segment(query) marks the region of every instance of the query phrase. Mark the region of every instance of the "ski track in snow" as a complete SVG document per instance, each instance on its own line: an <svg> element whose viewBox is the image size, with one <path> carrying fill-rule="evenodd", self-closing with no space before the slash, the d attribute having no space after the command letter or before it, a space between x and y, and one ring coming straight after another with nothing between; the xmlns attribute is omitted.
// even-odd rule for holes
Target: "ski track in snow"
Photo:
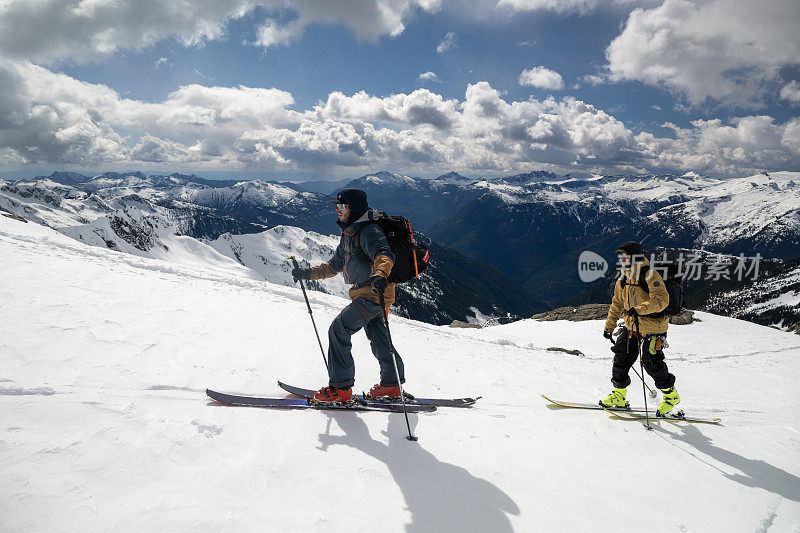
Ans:
<svg viewBox="0 0 800 533"><path fill-rule="evenodd" d="M326 381L317 343L300 290L82 245L49 229L0 217L0 254L4 259L0 312L0 530L162 530L373 531L378 528L394 531L800 531L799 336L701 312L703 322L671 329L667 359L688 412L723 417L722 427L657 421L649 433L636 421L615 420L600 412L548 408L539 394L575 401L591 401L608 394L611 356L600 322L523 322L477 330L454 330L392 316L392 336L406 363L409 392L429 396L484 396L471 410L446 409L408 416L419 443L408 443L403 415L231 408L207 399L204 388L283 397L276 380L316 388ZM354 337L358 391L374 384L378 368L361 333ZM327 326L347 301L330 295L311 293L311 306L325 346ZM641 405L641 386L634 374L629 401ZM599 505L598 496L611 488L618 505ZM586 357L547 351L552 346L580 350ZM309 497L334 483L345 490Z"/></svg>
<svg viewBox="0 0 800 533"><path fill-rule="evenodd" d="M49 396L55 394L52 388L46 387L41 387L39 388L26 389L20 388L0 388L0 395L18 396L29 395L38 395Z"/></svg>

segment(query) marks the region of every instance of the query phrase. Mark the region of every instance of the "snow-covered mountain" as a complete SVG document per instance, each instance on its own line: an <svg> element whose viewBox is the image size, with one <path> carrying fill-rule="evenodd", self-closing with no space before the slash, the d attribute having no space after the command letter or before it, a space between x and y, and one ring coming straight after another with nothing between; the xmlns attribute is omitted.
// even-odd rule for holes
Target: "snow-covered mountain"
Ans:
<svg viewBox="0 0 800 533"><path fill-rule="evenodd" d="M318 265L331 259L340 237L320 234L289 226L277 226L263 232L237 235L226 233L213 240L200 240L178 233L179 220L161 215L146 202L124 207L108 215L101 216L90 223L59 228L60 232L82 243L138 256L159 259L186 266L226 273L233 272L250 279L263 279L286 286L294 286L288 256L295 256L302 266ZM524 290L486 264L479 264L452 251L444 249L420 236L436 259L431 267L418 279L397 289L397 301L392 311L398 314L437 324L448 324L455 320L479 323L489 319L511 319L531 315L544 309L544 305L528 297ZM310 289L347 298L348 288L340 275L330 279L307 282Z"/></svg>
<svg viewBox="0 0 800 533"><path fill-rule="evenodd" d="M455 185L468 186L476 182L477 180L466 177L454 171L437 177L429 181L432 183L437 183Z"/></svg>
<svg viewBox="0 0 800 533"><path fill-rule="evenodd" d="M80 181L72 176L65 180L62 173L54 173L51 177L17 181L0 187L0 208L25 217L18 203L25 203L34 195L42 196L41 202L52 206L65 199L73 199L80 203L90 201L105 204L103 215L133 201L148 203L151 209L174 221L181 231L194 237L215 238L226 232L255 232L280 224L294 225L317 231L332 232L336 230L332 208L326 195L299 191L280 183L255 180L247 181L214 181L178 173L165 176L147 176L141 172L121 173L108 172ZM53 227L89 222L97 217L98 213L77 214L68 221L38 217ZM71 181L74 185L64 185L63 181Z"/></svg>
<svg viewBox="0 0 800 533"><path fill-rule="evenodd" d="M417 443L407 442L402 414L309 412L223 407L207 400L204 389L283 397L276 379L310 388L328 382L300 289L88 246L44 226L0 216L0 297L0 451L0 529L12 531L80 530L443 531L796 531L800 526L800 449L797 445L800 367L800 337L739 320L698 312L701 322L671 328L667 359L682 396L680 407L695 415L722 417L723 426L655 422L655 431L645 431L639 422L614 419L603 412L551 409L540 395L590 402L608 393L611 356L599 322L521 322L484 329L451 329L392 316L392 340L405 359L409 392L427 396L483 396L474 408L409 415ZM358 390L375 383L379 368L362 333L354 337ZM316 321L323 329L347 302L338 296L310 292ZM641 390L633 386L627 395L634 405L642 405ZM583 357L548 350L551 346L580 351ZM614 502L599 501L613 486Z"/></svg>
<svg viewBox="0 0 800 533"><path fill-rule="evenodd" d="M366 189L372 202L385 210L404 213L436 241L474 257L487 258L502 271L519 280L519 274L505 264L514 262L503 255L487 254L479 249L484 240L470 230L485 223L490 231L497 226L489 222L495 216L514 222L498 237L514 240L521 234L529 237L531 229L558 228L558 235L564 240L599 239L619 230L630 232L635 225L643 237L658 235L659 239L651 245L704 249L720 253L760 252L763 256L790 259L800 256L800 172L776 172L730 179L719 179L692 173L672 175L595 176L587 178L574 178L541 171L504 177L469 179L454 172L429 180L383 172L367 175L352 181L347 186Z"/></svg>
<svg viewBox="0 0 800 533"><path fill-rule="evenodd" d="M177 234L176 227L159 215L131 206L127 206L109 215L101 217L88 224L59 228L60 233L86 244L142 257L159 259L188 267L197 268L207 271L240 276L244 278L260 280L264 279L260 273L217 251L212 247L191 237Z"/></svg>
<svg viewBox="0 0 800 533"><path fill-rule="evenodd" d="M479 180L468 179L453 172L431 180L411 177L382 171L373 174L369 174L353 180L347 184L345 188L357 188L366 191L371 207L393 214L401 214L411 221L414 228L424 233L441 221L455 214L483 192L477 185Z"/></svg>
<svg viewBox="0 0 800 533"><path fill-rule="evenodd" d="M626 221L641 225L645 234L660 231L655 245L704 249L724 253L752 252L759 251L765 256L794 259L800 251L800 179L800 172L777 172L740 178L722 179L694 176L631 176L530 183L524 186L509 185L508 180L479 182L488 194L520 212L527 205L538 220L545 206L574 219L576 231L563 231L565 238L598 237L616 230ZM468 206L459 217L470 217L487 208L480 200L473 206ZM440 232L435 230L430 233L435 239ZM494 210L503 210L502 205L497 205ZM453 224L446 220L442 225ZM662 242L665 236L670 241Z"/></svg>
<svg viewBox="0 0 800 533"><path fill-rule="evenodd" d="M577 258L581 251L588 249L605 256L612 264L614 248L626 240L639 240L648 249L657 247L702 249L719 253L792 259L800 257L800 189L795 184L800 181L800 173L778 172L770 174L723 180L700 176L612 176L537 183L521 186L485 180L476 185L485 191L452 216L442 221L428 232L433 239L468 256L484 258L509 277L519 281L529 290L555 306L586 289L577 276Z"/></svg>
<svg viewBox="0 0 800 533"><path fill-rule="evenodd" d="M114 210L115 206L102 198L72 187L47 179L39 180L23 180L11 183L7 182L0 183L0 210L12 213L38 223L54 228L87 223Z"/></svg>
<svg viewBox="0 0 800 533"><path fill-rule="evenodd" d="M527 313L528 307L510 304L520 290L550 307L562 305L587 289L577 276L575 266L579 253L587 248L613 260L611 251L623 240L638 239L647 247L690 248L735 255L760 253L764 257L794 259L800 255L800 173L778 172L725 180L700 175L594 176L578 178L539 171L496 179L470 179L454 172L430 180L378 171L352 181L346 186L366 189L373 207L409 218L414 229L430 233L432 240L477 261L484 261L496 269L489 274L499 280L500 273L517 285L493 282L493 290L473 291L468 287L442 288L455 279L441 272L437 290L416 291L415 301L435 301L430 291L444 295L451 290L461 296L482 294L481 314L492 308L492 299L503 302L497 308ZM275 182L253 181L214 182L190 175L147 176L140 172L101 174L91 178L55 173L48 178L0 184L0 209L55 227L86 224L130 205L162 216L182 235L213 241L224 235L255 234L276 226L294 226L323 235L338 233L328 196L300 191L296 187ZM421 310L400 310L422 319ZM444 322L451 314L447 311L435 320ZM462 274L480 279L460 267ZM473 269L490 271L476 264ZM454 314L465 315L464 307Z"/></svg>
<svg viewBox="0 0 800 533"><path fill-rule="evenodd" d="M322 193L327 195L332 194L339 189L343 188L352 180L348 179L338 180L333 181L329 180L309 180L297 183L284 182L285 185L301 191Z"/></svg>
<svg viewBox="0 0 800 533"><path fill-rule="evenodd" d="M380 171L351 181L347 186L366 189L373 207L407 216L419 230L437 237L447 225L460 232L459 219L475 218L475 211L486 211L486 196L496 199L495 210L510 206L534 206L532 215L539 219L545 206L574 219L575 230L564 231L566 239L593 237L615 231L626 221L639 224L649 231L659 226L666 227L665 237L679 242L657 243L666 246L699 248L722 253L734 253L743 248L757 249L766 256L790 259L800 245L800 173L780 172L730 179L718 179L689 173L682 175L606 176L578 179L541 171L494 179L470 179L454 172L429 180ZM87 199L98 204L93 213L74 216L83 223L120 207L118 200L137 198L157 207L198 211L265 227L291 225L323 233L336 233L328 197L323 194L299 191L285 184L255 180L216 182L190 175L146 176L142 172L121 173L108 172L89 179L74 173L54 173L48 178L18 181L0 186L0 206L14 213L14 200L38 198L40 204L59 207L61 203L85 203ZM73 186L53 181L71 181ZM196 235L215 239L218 235ZM426 231L439 223L433 232ZM480 220L492 215L484 213Z"/></svg>
<svg viewBox="0 0 800 533"><path fill-rule="evenodd" d="M215 240L208 243L215 250L260 274L263 279L286 286L295 286L291 275L292 263L286 259L293 255L303 267L318 265L329 260L338 245L339 239L331 235L324 235L289 226L277 226L261 233L240 235L224 234ZM308 281L307 286L312 289L346 298L348 293L348 287L341 276L323 280Z"/></svg>
<svg viewBox="0 0 800 533"><path fill-rule="evenodd" d="M800 334L800 259L791 261L781 262L775 260L766 262L762 267L760 279L715 291L708 299L704 307L711 312L722 311L730 316L794 331Z"/></svg>

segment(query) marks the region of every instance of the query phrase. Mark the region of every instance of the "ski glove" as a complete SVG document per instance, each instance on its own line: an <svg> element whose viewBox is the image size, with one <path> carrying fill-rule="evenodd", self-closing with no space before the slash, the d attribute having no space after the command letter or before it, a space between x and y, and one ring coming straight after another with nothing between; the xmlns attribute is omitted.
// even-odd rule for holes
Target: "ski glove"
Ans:
<svg viewBox="0 0 800 533"><path fill-rule="evenodd" d="M368 279L369 284L373 293L379 295L383 294L386 289L388 285L388 279L381 275L375 275Z"/></svg>
<svg viewBox="0 0 800 533"><path fill-rule="evenodd" d="M610 331L604 331L603 336L605 338L612 341L613 343L612 332Z"/></svg>
<svg viewBox="0 0 800 533"><path fill-rule="evenodd" d="M311 274L310 269L297 267L294 267L291 273L294 283L297 283L301 279L310 280Z"/></svg>

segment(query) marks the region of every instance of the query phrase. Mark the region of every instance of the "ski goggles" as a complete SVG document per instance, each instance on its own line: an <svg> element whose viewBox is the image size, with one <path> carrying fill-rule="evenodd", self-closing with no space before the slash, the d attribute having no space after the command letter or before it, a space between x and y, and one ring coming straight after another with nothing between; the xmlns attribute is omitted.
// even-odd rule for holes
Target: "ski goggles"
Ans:
<svg viewBox="0 0 800 533"><path fill-rule="evenodd" d="M348 204L342 203L336 203L335 206L336 210L341 211L342 211L348 208Z"/></svg>

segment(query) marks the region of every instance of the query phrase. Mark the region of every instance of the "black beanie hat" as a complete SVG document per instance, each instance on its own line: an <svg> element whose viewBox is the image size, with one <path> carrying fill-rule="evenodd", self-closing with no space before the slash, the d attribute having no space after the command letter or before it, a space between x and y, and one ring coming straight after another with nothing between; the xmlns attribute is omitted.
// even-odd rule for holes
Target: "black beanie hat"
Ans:
<svg viewBox="0 0 800 533"><path fill-rule="evenodd" d="M629 241L622 244L614 253L620 254L624 253L625 254L633 256L644 256L644 251L640 243L633 241Z"/></svg>
<svg viewBox="0 0 800 533"><path fill-rule="evenodd" d="M367 196L365 191L358 189L344 189L337 194L337 197L334 203L341 203L348 204L350 210L350 214L346 224L348 225L357 220L368 210Z"/></svg>

